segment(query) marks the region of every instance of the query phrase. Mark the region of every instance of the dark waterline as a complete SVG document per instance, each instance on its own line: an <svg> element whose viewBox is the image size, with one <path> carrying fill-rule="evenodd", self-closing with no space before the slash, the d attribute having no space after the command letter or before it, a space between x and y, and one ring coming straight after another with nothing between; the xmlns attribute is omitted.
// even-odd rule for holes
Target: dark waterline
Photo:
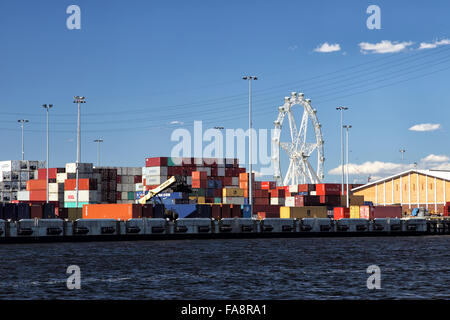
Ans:
<svg viewBox="0 0 450 320"><path fill-rule="evenodd" d="M450 299L450 293L450 236L427 236L421 237L365 238L263 239L239 240L197 240L30 244L0 245L1 266L0 271L0 299ZM69 265L78 265L81 269L81 290L68 290L66 286L67 277L66 270ZM369 275L365 271L369 265L378 265L381 269L381 290L368 290L366 284Z"/></svg>

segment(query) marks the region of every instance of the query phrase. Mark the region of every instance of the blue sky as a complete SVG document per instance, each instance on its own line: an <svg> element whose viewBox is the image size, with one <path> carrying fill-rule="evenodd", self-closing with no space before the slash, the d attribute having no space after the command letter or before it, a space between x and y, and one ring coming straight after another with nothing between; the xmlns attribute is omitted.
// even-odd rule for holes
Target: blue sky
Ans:
<svg viewBox="0 0 450 320"><path fill-rule="evenodd" d="M17 118L29 119L25 132L25 154L28 159L45 160L45 114L41 104L51 103L55 106L50 113L51 166L62 166L76 158L76 105L72 103L73 95L85 95L88 102L82 106L82 161L95 163L97 154L94 139L102 137L102 165L142 166L145 157L169 155L175 143L170 141L171 132L179 127L191 129L194 120L203 120L203 127L248 128L248 84L241 79L243 74L254 74L260 77L254 84L254 127L272 129L279 105L291 91L304 92L318 112L325 142L325 172L327 181L340 181L335 169L340 163L339 116L335 106L346 105L345 122L352 124L350 139L351 180L381 176L404 169L414 162L425 168L435 167L450 168L447 151L449 107L450 47L445 40L449 38L450 22L447 16L450 6L448 1L327 1L50 1L2 1L0 8L0 64L1 76L0 130L2 137L1 159L19 159L21 155L21 133ZM81 30L68 30L66 7L76 3L81 9ZM368 30L366 8L373 3L381 8L381 30ZM408 129L419 124L439 125L435 131L413 131ZM340 51L318 52L314 50L324 44L339 45ZM400 148L406 149L405 160L401 162ZM184 122L182 126L169 124L174 121ZM418 50L423 42L428 49ZM392 52L380 53L384 49Z"/></svg>

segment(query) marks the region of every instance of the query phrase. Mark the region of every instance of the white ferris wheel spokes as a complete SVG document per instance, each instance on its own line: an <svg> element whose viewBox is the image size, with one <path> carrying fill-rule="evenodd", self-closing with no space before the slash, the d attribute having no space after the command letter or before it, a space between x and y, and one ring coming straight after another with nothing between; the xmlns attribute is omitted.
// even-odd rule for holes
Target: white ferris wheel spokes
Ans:
<svg viewBox="0 0 450 320"><path fill-rule="evenodd" d="M323 171L324 155L323 146L324 142L322 137L321 126L316 115L317 111L311 107L311 99L304 99L304 94L292 92L290 97L285 97L284 104L278 108L278 118L274 121L275 127L274 134L272 140L272 158L274 170L274 177L278 184L286 186L302 183L320 183L324 176ZM283 179L280 167L280 149L284 150L289 158L289 165ZM281 142L281 133L285 117L289 123L290 135L290 142ZM296 107L303 108L303 113L299 128L298 129L292 110ZM308 121L311 121L314 132L315 141L311 142L307 141ZM317 166L315 171L310 163L309 158L315 153L317 153Z"/></svg>

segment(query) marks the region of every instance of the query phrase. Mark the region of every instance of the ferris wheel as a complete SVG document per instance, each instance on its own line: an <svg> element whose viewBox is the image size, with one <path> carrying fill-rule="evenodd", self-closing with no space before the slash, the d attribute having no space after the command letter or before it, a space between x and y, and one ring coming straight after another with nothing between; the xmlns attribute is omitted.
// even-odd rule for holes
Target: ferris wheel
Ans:
<svg viewBox="0 0 450 320"><path fill-rule="evenodd" d="M283 105L278 108L278 118L274 122L275 128L272 140L272 159L274 171L274 177L278 185L288 186L303 183L310 183L314 184L319 183L324 177L323 171L324 155L323 146L324 142L322 136L321 127L316 114L318 110L311 108L311 99L305 99L303 93L298 93L292 92L290 97L285 97ZM280 167L280 149L285 151L289 159L289 165L285 175L282 175ZM280 141L283 126L283 122L286 117L289 124L290 134L289 142L284 142ZM300 125L298 129L293 112L296 108L303 109L303 114ZM307 136L308 122L311 122L314 132L312 141L307 141ZM317 165L315 170L310 162L311 156L317 156Z"/></svg>

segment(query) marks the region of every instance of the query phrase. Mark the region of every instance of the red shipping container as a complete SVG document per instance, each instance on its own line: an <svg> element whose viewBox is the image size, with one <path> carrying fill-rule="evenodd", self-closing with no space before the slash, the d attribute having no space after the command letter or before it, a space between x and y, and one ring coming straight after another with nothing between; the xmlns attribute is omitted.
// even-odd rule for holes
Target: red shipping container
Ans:
<svg viewBox="0 0 450 320"><path fill-rule="evenodd" d="M261 184L261 189L269 190L271 189L275 189L276 187L276 182L272 181L262 181Z"/></svg>
<svg viewBox="0 0 450 320"><path fill-rule="evenodd" d="M116 179L117 183L121 184L122 178L122 176L121 175L117 175Z"/></svg>
<svg viewBox="0 0 450 320"><path fill-rule="evenodd" d="M266 212L257 212L258 219L261 220L265 219L266 217Z"/></svg>
<svg viewBox="0 0 450 320"><path fill-rule="evenodd" d="M298 187L298 192L308 192L315 191L316 189L314 184L299 184Z"/></svg>
<svg viewBox="0 0 450 320"><path fill-rule="evenodd" d="M221 218L231 218L232 216L231 210L231 205L227 204L222 204L221 207Z"/></svg>
<svg viewBox="0 0 450 320"><path fill-rule="evenodd" d="M316 195L340 195L341 189L341 185L339 184L334 184L326 183L324 184L317 184L316 187Z"/></svg>
<svg viewBox="0 0 450 320"><path fill-rule="evenodd" d="M226 186L232 186L232 177L223 177L223 184L221 185Z"/></svg>
<svg viewBox="0 0 450 320"><path fill-rule="evenodd" d="M253 198L254 204L257 205L269 205L270 201L269 202L269 198L259 198L255 197L257 198Z"/></svg>
<svg viewBox="0 0 450 320"><path fill-rule="evenodd" d="M79 179L78 184L78 189L81 190L97 190L98 185L97 184L97 180L95 179ZM72 190L76 190L76 179L66 179L64 185L64 190L70 191Z"/></svg>
<svg viewBox="0 0 450 320"><path fill-rule="evenodd" d="M235 205L231 204L231 217L233 218L237 217L235 218L242 218L242 213L241 206L239 205Z"/></svg>
<svg viewBox="0 0 450 320"><path fill-rule="evenodd" d="M47 188L47 181L45 180L28 180L26 184L26 190L29 191L39 191L46 190Z"/></svg>
<svg viewBox="0 0 450 320"><path fill-rule="evenodd" d="M32 204L30 207L30 218L32 219L39 218L37 219L42 219L43 217L43 206L40 204Z"/></svg>
<svg viewBox="0 0 450 320"><path fill-rule="evenodd" d="M30 196L30 201L46 201L46 190L34 190L29 192Z"/></svg>
<svg viewBox="0 0 450 320"><path fill-rule="evenodd" d="M350 218L350 210L349 208L341 207L335 207L333 211L334 216L334 220L338 220L344 218Z"/></svg>
<svg viewBox="0 0 450 320"><path fill-rule="evenodd" d="M192 188L206 188L207 186L207 180L192 180Z"/></svg>
<svg viewBox="0 0 450 320"><path fill-rule="evenodd" d="M341 202L341 196L337 195L329 195L325 196L320 196L320 202L321 204L325 204L329 206L339 206Z"/></svg>
<svg viewBox="0 0 450 320"><path fill-rule="evenodd" d="M259 190L255 189L254 192L254 197L259 198L267 198L269 197L268 190L261 190L263 189Z"/></svg>
<svg viewBox="0 0 450 320"><path fill-rule="evenodd" d="M266 212L266 218L280 218L280 213L278 212Z"/></svg>
<svg viewBox="0 0 450 320"><path fill-rule="evenodd" d="M212 205L211 208L211 212L212 218L214 218L216 220L220 220L221 218L222 212L221 214L222 209L220 205Z"/></svg>
<svg viewBox="0 0 450 320"><path fill-rule="evenodd" d="M296 207L311 206L320 205L320 197L318 196L302 196L298 195L296 196L295 197L295 205Z"/></svg>
<svg viewBox="0 0 450 320"><path fill-rule="evenodd" d="M168 158L166 157L156 157L152 158L147 158L145 159L145 163L146 167L161 166L167 166L168 164Z"/></svg>
<svg viewBox="0 0 450 320"><path fill-rule="evenodd" d="M193 171L192 174L192 180L206 180L207 178L207 172L203 171Z"/></svg>
<svg viewBox="0 0 450 320"><path fill-rule="evenodd" d="M38 179L41 180L46 180L47 178L47 169L45 168L43 169L38 169ZM56 179L57 171L58 173L58 168L49 168L49 179Z"/></svg>
<svg viewBox="0 0 450 320"><path fill-rule="evenodd" d="M154 216L154 208L152 204L146 204L142 206L142 217L145 218L153 218Z"/></svg>
<svg viewBox="0 0 450 320"><path fill-rule="evenodd" d="M381 218L401 218L402 216L402 207L400 206L375 206L370 208L370 219Z"/></svg>
<svg viewBox="0 0 450 320"><path fill-rule="evenodd" d="M368 206L360 206L360 218L365 219L370 219L370 207Z"/></svg>
<svg viewBox="0 0 450 320"><path fill-rule="evenodd" d="M122 192L117 192L116 195L116 199L118 200L122 200Z"/></svg>
<svg viewBox="0 0 450 320"><path fill-rule="evenodd" d="M142 176L138 175L136 176L134 176L134 183L141 183L142 181Z"/></svg>
<svg viewBox="0 0 450 320"><path fill-rule="evenodd" d="M285 196L285 190L283 189L274 189L270 191L270 196L273 198L284 198Z"/></svg>

